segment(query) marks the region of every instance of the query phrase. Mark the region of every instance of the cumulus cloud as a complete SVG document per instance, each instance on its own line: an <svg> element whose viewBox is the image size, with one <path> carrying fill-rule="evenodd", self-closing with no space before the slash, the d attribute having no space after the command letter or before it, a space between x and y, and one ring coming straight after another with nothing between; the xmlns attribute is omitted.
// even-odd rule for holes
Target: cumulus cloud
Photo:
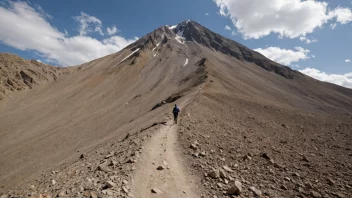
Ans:
<svg viewBox="0 0 352 198"><path fill-rule="evenodd" d="M346 63L350 63L352 61L350 59L346 59L345 62Z"/></svg>
<svg viewBox="0 0 352 198"><path fill-rule="evenodd" d="M88 33L93 32L101 33L102 22L97 18L89 15L82 12L81 15L74 19L80 22L79 35L69 37L67 33L59 31L59 30L48 23L48 16L43 14L44 10L39 10L25 2L17 1L7 1L6 3L0 4L0 25L1 29L0 34L0 41L9 46L22 50L31 50L40 55L45 62L50 62L64 66L69 65L75 65L83 63L118 51L136 40L136 38L128 39L118 36L114 36L101 40L87 36Z"/></svg>
<svg viewBox="0 0 352 198"><path fill-rule="evenodd" d="M302 73L321 81L329 82L335 84L349 88L352 88L352 73L342 74L328 74L326 73L313 68L306 68L302 70L298 70Z"/></svg>
<svg viewBox="0 0 352 198"><path fill-rule="evenodd" d="M337 22L341 23L342 24L346 24L352 21L352 11L348 8L343 8L339 7L329 13L330 18L331 18L335 17Z"/></svg>
<svg viewBox="0 0 352 198"><path fill-rule="evenodd" d="M111 27L112 28L107 27L107 32L109 35L113 35L117 33L118 31L117 27L115 25Z"/></svg>
<svg viewBox="0 0 352 198"><path fill-rule="evenodd" d="M209 16L209 13L205 13L206 16Z"/></svg>
<svg viewBox="0 0 352 198"><path fill-rule="evenodd" d="M295 50L283 49L282 49L278 47L269 47L264 49L260 48L254 49L254 51L256 51L260 53L270 59L281 64L286 65L291 65L291 63L297 62L301 60L305 60L310 58L310 56L308 55L310 51L301 47L295 47Z"/></svg>
<svg viewBox="0 0 352 198"><path fill-rule="evenodd" d="M227 24L225 27L225 30L231 31L231 26L230 28Z"/></svg>
<svg viewBox="0 0 352 198"><path fill-rule="evenodd" d="M322 1L306 0L245 0L212 0L216 3L220 10L220 14L231 19L234 25L243 36L246 39L258 39L273 33L279 34L279 37L296 38L313 32L316 28L320 28L326 23L330 21L335 20L336 23L345 24L352 21L351 9L339 7L331 11L327 7L328 3Z"/></svg>

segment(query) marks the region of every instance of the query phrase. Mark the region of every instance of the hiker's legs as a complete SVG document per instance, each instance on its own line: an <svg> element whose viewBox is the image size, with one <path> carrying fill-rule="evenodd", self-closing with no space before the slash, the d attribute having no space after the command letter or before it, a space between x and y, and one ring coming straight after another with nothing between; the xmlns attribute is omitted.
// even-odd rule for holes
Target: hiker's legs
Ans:
<svg viewBox="0 0 352 198"><path fill-rule="evenodd" d="M177 124L178 113L174 113L174 122Z"/></svg>

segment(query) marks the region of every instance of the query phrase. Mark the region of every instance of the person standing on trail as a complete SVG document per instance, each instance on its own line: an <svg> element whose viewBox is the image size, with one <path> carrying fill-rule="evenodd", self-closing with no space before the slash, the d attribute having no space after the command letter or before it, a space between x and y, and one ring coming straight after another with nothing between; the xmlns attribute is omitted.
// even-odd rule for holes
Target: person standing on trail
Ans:
<svg viewBox="0 0 352 198"><path fill-rule="evenodd" d="M177 123L178 114L180 111L179 107L175 104L174 108L173 108L174 122L174 123L178 124Z"/></svg>

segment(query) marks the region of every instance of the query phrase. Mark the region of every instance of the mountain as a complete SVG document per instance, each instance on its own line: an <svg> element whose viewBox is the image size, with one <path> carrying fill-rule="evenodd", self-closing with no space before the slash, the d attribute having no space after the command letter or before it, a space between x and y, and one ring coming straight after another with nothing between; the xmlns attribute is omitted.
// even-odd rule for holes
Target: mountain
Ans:
<svg viewBox="0 0 352 198"><path fill-rule="evenodd" d="M35 60L25 60L13 54L4 53L0 55L0 74L1 78L0 85L0 100L5 98L5 95L12 92L21 90L30 89L43 83L43 82L56 81L60 75L69 74L71 69L65 68L55 67L44 64Z"/></svg>
<svg viewBox="0 0 352 198"><path fill-rule="evenodd" d="M187 20L175 26L163 26L148 34L119 52L76 66L66 75L61 75L49 83L42 83L26 92L18 92L11 98L5 97L0 103L0 191L7 195L64 196L122 196L131 195L148 197L154 185L159 185L155 192L164 192L163 196L191 197L195 194L207 197L220 196L238 180L242 183L242 193L244 197L256 194L263 194L270 197L321 196L351 196L351 150L352 90L328 83L318 81L288 67L276 63L238 43L215 33L195 22ZM180 122L176 125L170 125L172 107L176 102L181 108ZM158 164L168 160L169 168L155 173ZM217 170L221 169L221 179L211 179L217 177ZM53 68L42 64L42 68Z"/></svg>

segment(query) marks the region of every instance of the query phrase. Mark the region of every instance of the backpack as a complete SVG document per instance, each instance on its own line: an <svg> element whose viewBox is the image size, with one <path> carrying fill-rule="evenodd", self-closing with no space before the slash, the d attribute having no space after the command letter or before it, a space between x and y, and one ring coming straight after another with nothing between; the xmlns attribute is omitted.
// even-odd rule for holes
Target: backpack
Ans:
<svg viewBox="0 0 352 198"><path fill-rule="evenodd" d="M178 107L174 107L173 112L174 113L179 113L179 111L180 111Z"/></svg>

